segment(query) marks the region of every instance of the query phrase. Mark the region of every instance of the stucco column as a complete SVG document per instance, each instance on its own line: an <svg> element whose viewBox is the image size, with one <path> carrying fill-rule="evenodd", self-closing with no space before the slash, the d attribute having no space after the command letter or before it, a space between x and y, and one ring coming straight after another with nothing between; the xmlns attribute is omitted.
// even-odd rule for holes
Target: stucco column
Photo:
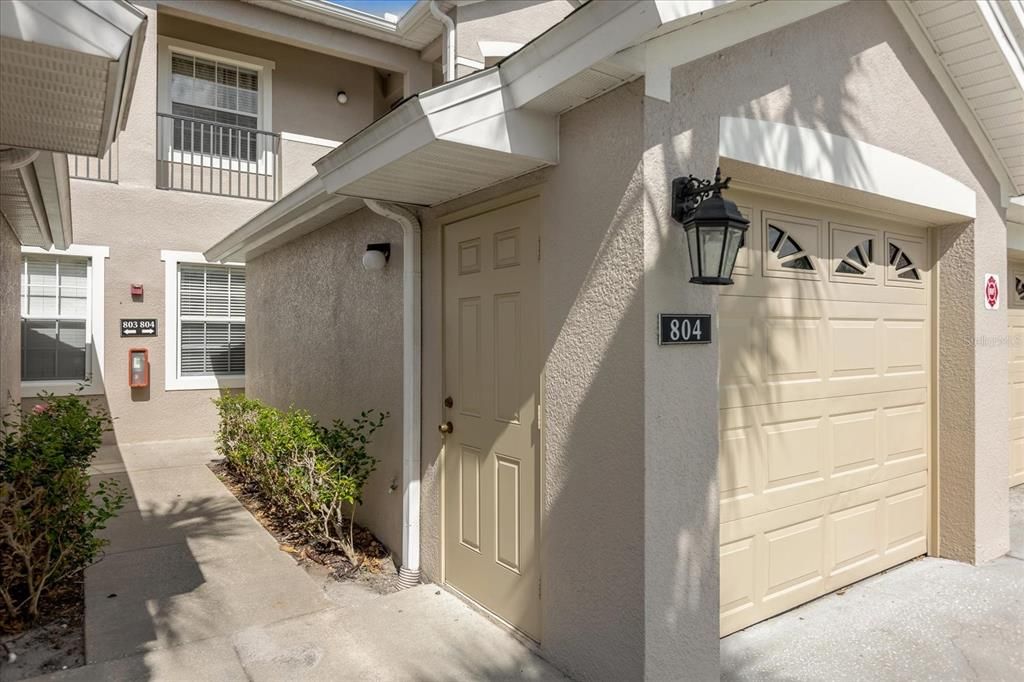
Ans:
<svg viewBox="0 0 1024 682"><path fill-rule="evenodd" d="M980 214L974 223L950 226L939 230L937 261L937 412L935 476L938 555L974 564L996 558L1008 551L1008 424L1009 412L1007 328L1006 305L1010 290L1006 275L1006 232L998 215ZM983 289L986 273L998 274L1001 287L999 310L986 310Z"/></svg>
<svg viewBox="0 0 1024 682"><path fill-rule="evenodd" d="M681 175L713 176L717 162L717 119L679 133L671 116L671 104L650 98L645 98L644 206L644 273L645 489L644 531L645 679L678 679L683 670L687 680L715 680L719 679L718 418L718 373L719 349L716 330L713 344L659 347L655 332L658 313L710 313L717 325L717 292L714 287L690 284L688 253L680 226L670 218L670 190L672 178Z"/></svg>
<svg viewBox="0 0 1024 682"><path fill-rule="evenodd" d="M155 2L144 1L134 3L147 17L146 31L126 128L118 137L118 180L120 184L154 189L156 181L156 127L158 72L158 17Z"/></svg>

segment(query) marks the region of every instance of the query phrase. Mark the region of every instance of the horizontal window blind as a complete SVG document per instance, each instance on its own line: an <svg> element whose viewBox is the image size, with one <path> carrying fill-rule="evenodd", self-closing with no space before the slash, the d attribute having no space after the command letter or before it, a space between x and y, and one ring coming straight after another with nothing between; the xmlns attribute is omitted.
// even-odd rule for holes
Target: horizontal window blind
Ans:
<svg viewBox="0 0 1024 682"><path fill-rule="evenodd" d="M22 340L22 380L27 381L52 379L65 380L85 380L88 372L87 359L89 317L88 283L89 261L85 258L37 255L25 255L23 261L21 294Z"/></svg>
<svg viewBox="0 0 1024 682"><path fill-rule="evenodd" d="M226 266L197 264L180 264L179 270L179 376L199 376L245 374L245 273L243 268Z"/></svg>
<svg viewBox="0 0 1024 682"><path fill-rule="evenodd" d="M181 53L172 53L170 93L172 114L192 121L174 120L173 142L175 150L208 154L250 161L256 159L259 103L259 75L257 71Z"/></svg>

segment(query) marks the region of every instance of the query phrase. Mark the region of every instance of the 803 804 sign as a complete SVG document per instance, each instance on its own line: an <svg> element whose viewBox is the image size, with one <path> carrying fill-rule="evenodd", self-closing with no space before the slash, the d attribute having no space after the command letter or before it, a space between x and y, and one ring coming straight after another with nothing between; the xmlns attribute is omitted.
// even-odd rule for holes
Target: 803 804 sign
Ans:
<svg viewBox="0 0 1024 682"><path fill-rule="evenodd" d="M658 314L658 340L660 345L705 344L712 342L712 329L711 316L706 314L663 314Z"/></svg>

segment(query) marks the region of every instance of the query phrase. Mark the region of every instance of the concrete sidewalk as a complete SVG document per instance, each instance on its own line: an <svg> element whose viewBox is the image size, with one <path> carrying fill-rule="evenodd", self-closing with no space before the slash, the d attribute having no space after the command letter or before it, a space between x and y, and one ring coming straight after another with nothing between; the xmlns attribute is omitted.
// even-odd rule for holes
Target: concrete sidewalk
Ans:
<svg viewBox="0 0 1024 682"><path fill-rule="evenodd" d="M103 448L93 467L97 476L118 478L127 486L133 499L106 531L111 543L104 558L86 573L86 666L37 679L56 680L284 680L565 679L515 637L444 590L430 584L384 597L355 584L317 581L278 548L276 540L246 511L206 466L214 456L210 441L190 441Z"/></svg>
<svg viewBox="0 0 1024 682"><path fill-rule="evenodd" d="M869 680L976 680L988 682L1024 679L1024 485L1011 490L1011 551L1007 556L979 567L940 559L924 558L905 564L725 638L721 642L722 680L854 681Z"/></svg>

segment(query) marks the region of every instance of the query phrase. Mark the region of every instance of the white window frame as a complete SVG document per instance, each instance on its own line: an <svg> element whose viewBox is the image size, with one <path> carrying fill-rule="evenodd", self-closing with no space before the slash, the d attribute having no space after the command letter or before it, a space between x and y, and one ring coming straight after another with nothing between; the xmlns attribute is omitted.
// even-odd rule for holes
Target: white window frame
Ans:
<svg viewBox="0 0 1024 682"><path fill-rule="evenodd" d="M165 337L165 390L205 390L229 388L245 388L245 374L194 376L181 376L179 371L180 357L180 329L181 321L179 317L179 264L186 263L209 265L222 265L236 267L244 267L244 263L210 263L201 252L192 252L161 250L161 260L165 262L165 318L168 331Z"/></svg>
<svg viewBox="0 0 1024 682"><path fill-rule="evenodd" d="M275 65L273 61L161 35L158 38L158 80L157 95L158 113L172 115L170 95L171 71L171 60L173 52L216 61L257 71L259 75L257 126L258 131L272 132L272 75ZM274 168L276 163L273 150L262 149L258 142L257 149L258 159L255 163L229 159L214 155L173 150L173 133L168 148L157 150L159 160L233 171L266 173L267 168Z"/></svg>
<svg viewBox="0 0 1024 682"><path fill-rule="evenodd" d="M47 392L56 395L104 395L104 331L105 327L104 304L105 261L109 256L109 247L75 244L63 250L21 246L21 254L79 257L88 258L87 275L86 360L86 381L53 379L21 381L21 390L23 397L31 397L41 392Z"/></svg>

